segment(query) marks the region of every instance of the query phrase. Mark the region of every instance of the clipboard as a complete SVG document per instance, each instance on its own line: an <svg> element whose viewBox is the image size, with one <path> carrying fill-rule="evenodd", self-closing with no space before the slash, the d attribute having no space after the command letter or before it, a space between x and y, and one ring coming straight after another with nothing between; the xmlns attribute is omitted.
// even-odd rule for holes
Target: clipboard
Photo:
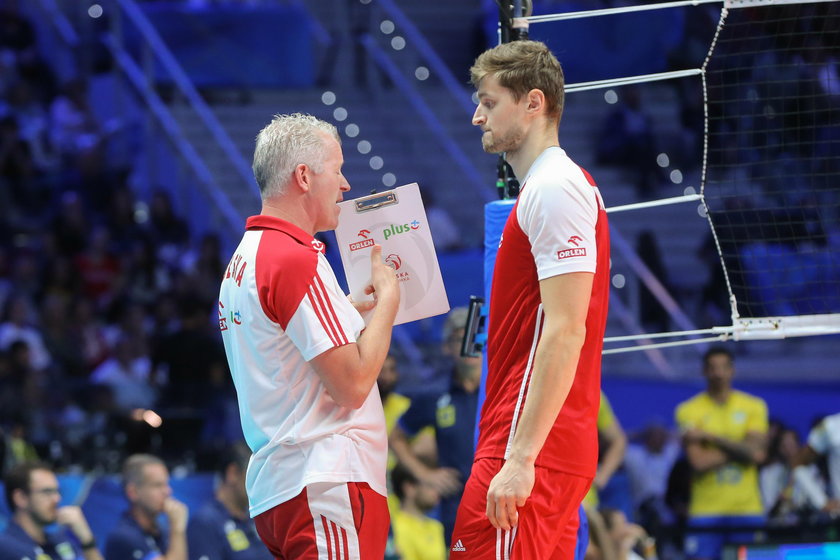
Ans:
<svg viewBox="0 0 840 560"><path fill-rule="evenodd" d="M364 288L370 284L370 252L374 243L381 246L384 261L395 270L401 289L400 305L394 323L396 325L449 312L450 308L418 184L412 183L391 190L338 203L340 210L339 221L335 233L341 259L352 298L357 301L371 300L372 296L364 294Z"/></svg>

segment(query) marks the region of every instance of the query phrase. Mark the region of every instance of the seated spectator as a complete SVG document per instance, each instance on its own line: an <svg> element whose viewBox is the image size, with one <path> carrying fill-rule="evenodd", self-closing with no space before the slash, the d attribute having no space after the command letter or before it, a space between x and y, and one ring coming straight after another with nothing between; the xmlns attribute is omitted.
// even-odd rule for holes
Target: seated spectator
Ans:
<svg viewBox="0 0 840 560"><path fill-rule="evenodd" d="M187 560L187 547L186 534L188 511L186 506L172 497L172 490L169 484L169 472L162 460L152 455L136 454L127 458L123 466L123 485L130 506L107 538L105 549L105 560L125 560L136 558L147 560ZM168 521L168 530L163 530L157 518L164 513Z"/></svg>
<svg viewBox="0 0 840 560"><path fill-rule="evenodd" d="M261 541L249 514L249 506L245 483L246 470L251 454L250 449L241 441L225 450L218 462L218 484L213 499L206 504L190 517L187 529L189 560L272 560L272 556Z"/></svg>
<svg viewBox="0 0 840 560"><path fill-rule="evenodd" d="M624 463L630 482L634 506L637 513L636 519L650 532L656 535L660 526L664 524L671 524L674 520L665 502L666 489L668 477L681 452L679 444L661 422L652 422L641 432L641 443L632 443L628 446Z"/></svg>
<svg viewBox="0 0 840 560"><path fill-rule="evenodd" d="M818 498L813 502L812 496L815 491L820 495L825 495L825 485L820 479L817 469L814 465L800 466L799 461L802 454L802 449L799 437L795 430L783 428L770 443L768 454L769 462L760 468L759 480L765 512L769 519L783 520L806 509L820 509L825 505L825 501Z"/></svg>
<svg viewBox="0 0 840 560"><path fill-rule="evenodd" d="M90 375L90 382L97 384L102 384L110 386L113 392L117 408L124 412L128 412L134 409L144 409L153 408L156 401L156 390L151 381L151 360L149 356L142 353L142 343L124 335L116 341L113 351L113 356L98 366Z"/></svg>
<svg viewBox="0 0 840 560"><path fill-rule="evenodd" d="M607 505L621 509L627 515L632 515L632 502L628 480L621 469L627 447L627 437L620 423L615 415L611 405L605 394L601 392L597 424L599 443L599 460L596 474L591 487L583 501L583 505L587 513L596 510L603 505Z"/></svg>
<svg viewBox="0 0 840 560"><path fill-rule="evenodd" d="M425 484L432 486L441 495L441 516L448 545L463 490L463 485L469 475L473 462L475 422L481 373L481 357L461 357L460 350L467 319L467 308L458 308L451 310L444 325L444 353L450 360L450 388L444 394L422 395L414 398L409 408L391 432L389 441L396 456L413 477ZM436 463L420 456L409 444L409 438L419 433L428 426L433 426L435 430Z"/></svg>
<svg viewBox="0 0 840 560"><path fill-rule="evenodd" d="M641 560L656 558L655 543L640 525L628 522L624 514L619 510L605 508L600 511L609 536L610 542L615 552L616 560Z"/></svg>
<svg viewBox="0 0 840 560"><path fill-rule="evenodd" d="M402 560L442 560L447 557L447 546L444 539L444 528L440 522L428 516L428 512L437 505L440 497L433 485L419 481L405 466L397 464L391 472L392 486L400 501L400 508L393 516L391 523L397 552Z"/></svg>
<svg viewBox="0 0 840 560"><path fill-rule="evenodd" d="M58 506L61 496L58 481L51 468L44 463L21 463L7 472L5 478L5 499L12 517L4 532L0 536L0 560L21 560L25 558L37 560L102 560L96 541L82 510L76 506ZM57 531L48 530L56 524L62 527Z"/></svg>
<svg viewBox="0 0 840 560"><path fill-rule="evenodd" d="M4 316L4 322L0 324L0 350L8 350L12 343L19 340L25 342L29 351L30 366L37 371L41 371L47 368L51 362L51 357L46 349L41 332L35 325L36 316L31 304L27 298L13 295L8 302Z"/></svg>
<svg viewBox="0 0 840 560"><path fill-rule="evenodd" d="M807 444L803 450L799 462L806 464L812 463L822 456L827 458L829 478L828 485L831 493L818 495L815 491L812 495L816 506L821 509L834 514L840 513L840 413L824 417L810 432L807 439Z"/></svg>

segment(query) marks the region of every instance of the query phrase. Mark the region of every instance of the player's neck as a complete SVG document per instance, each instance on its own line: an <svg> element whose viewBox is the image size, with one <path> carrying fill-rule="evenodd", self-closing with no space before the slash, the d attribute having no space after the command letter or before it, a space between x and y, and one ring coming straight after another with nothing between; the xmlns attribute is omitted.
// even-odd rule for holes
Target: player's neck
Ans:
<svg viewBox="0 0 840 560"><path fill-rule="evenodd" d="M240 505L234 497L233 493L227 486L220 486L216 494L216 499L225 506L225 507L232 516L239 519L247 519L247 511Z"/></svg>
<svg viewBox="0 0 840 560"><path fill-rule="evenodd" d="M142 530L148 533L157 534L159 533L156 516L153 516L147 513L142 507L136 505L131 507L131 517L135 520Z"/></svg>
<svg viewBox="0 0 840 560"><path fill-rule="evenodd" d="M538 157L547 149L551 147L559 147L559 139L557 129L553 126L549 126L539 123L535 123L528 133L519 147L514 151L510 151L505 154L506 159L513 169L516 176L520 183L523 182L529 170Z"/></svg>
<svg viewBox="0 0 840 560"><path fill-rule="evenodd" d="M19 513L14 516L14 521L39 545L45 543L45 534L44 527L35 521L31 516L24 513Z"/></svg>
<svg viewBox="0 0 840 560"><path fill-rule="evenodd" d="M728 400L732 392L731 386L723 386L719 387L711 387L707 388L707 392L711 399L720 404L725 404Z"/></svg>

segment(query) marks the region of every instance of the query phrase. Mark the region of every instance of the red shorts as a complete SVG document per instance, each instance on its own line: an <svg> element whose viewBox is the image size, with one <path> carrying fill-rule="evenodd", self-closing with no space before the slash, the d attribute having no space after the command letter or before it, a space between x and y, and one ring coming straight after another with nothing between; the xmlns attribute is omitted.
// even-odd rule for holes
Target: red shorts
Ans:
<svg viewBox="0 0 840 560"><path fill-rule="evenodd" d="M255 523L258 535L277 560L383 560L390 522L386 498L371 489L367 483L352 483L317 483L308 485L298 496L256 516Z"/></svg>
<svg viewBox="0 0 840 560"><path fill-rule="evenodd" d="M510 531L493 528L486 516L487 493L490 482L504 464L503 459L478 459L474 464L461 500L451 540L450 560L482 559L499 560L570 560L574 558L579 520L578 507L590 487L592 479L539 467L535 471L535 483L531 494L523 507L519 508L519 524Z"/></svg>

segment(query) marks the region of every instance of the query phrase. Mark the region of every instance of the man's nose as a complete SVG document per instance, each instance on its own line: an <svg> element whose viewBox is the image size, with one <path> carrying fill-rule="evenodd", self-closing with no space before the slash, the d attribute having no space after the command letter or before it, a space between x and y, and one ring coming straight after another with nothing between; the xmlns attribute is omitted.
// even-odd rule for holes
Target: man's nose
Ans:
<svg viewBox="0 0 840 560"><path fill-rule="evenodd" d="M476 126L480 126L486 120L484 115L481 112L481 108L482 107L478 106L475 111L472 120L472 124Z"/></svg>

